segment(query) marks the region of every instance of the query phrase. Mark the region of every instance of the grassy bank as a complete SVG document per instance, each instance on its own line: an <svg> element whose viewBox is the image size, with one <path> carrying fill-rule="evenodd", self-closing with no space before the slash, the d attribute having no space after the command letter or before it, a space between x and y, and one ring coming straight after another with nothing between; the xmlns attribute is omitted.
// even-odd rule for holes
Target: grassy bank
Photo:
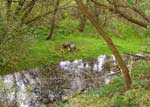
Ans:
<svg viewBox="0 0 150 107"><path fill-rule="evenodd" d="M13 68L15 68L15 70L9 69L6 70L8 71L2 71L1 70L0 75L2 75L19 71L31 69L37 67L42 67L46 66L50 64L58 63L59 61L66 60L72 60L76 59L85 58L96 57L103 54L112 54L106 43L104 41L100 36L92 25L88 23L83 33L78 32L78 21L74 21L67 19L60 22L60 26L64 26L64 28L60 28L55 31L54 36L51 41L46 40L47 34L49 30L49 29L45 27L39 27L30 29L33 33L33 40L29 43L33 43L28 48L28 54L25 56L20 57L18 62L17 62ZM115 32L112 32L112 29L115 29L110 27L109 28L105 30L109 33L120 53L130 53L130 52L134 53L138 53L142 51L150 51L150 49L147 44L149 43L150 39L149 33L146 33L146 31L141 31L141 29L132 29L135 27L132 27L123 23L120 23L114 22L115 25L117 30L122 32L120 36L117 36L121 33L116 34ZM66 42L67 41L71 41L75 43L76 43L77 47L76 51L72 53L66 51L64 52L61 47L64 42Z"/></svg>
<svg viewBox="0 0 150 107"><path fill-rule="evenodd" d="M83 33L74 33L72 34L67 36L61 37L57 37L50 41L46 41L44 37L44 39L36 40L36 41L29 49L30 52L29 55L22 58L19 65L21 67L18 69L27 69L37 67L46 66L53 63L56 63L63 60L71 60L83 58L97 57L98 55L105 54L111 54L111 52L107 45L103 40L101 37L97 36L86 35ZM132 52L133 53L137 53L143 51L149 50L147 46L143 45L149 41L150 39L142 38L131 38L133 37L127 38L120 38L114 37L112 38L116 46L122 54L123 53L128 53ZM77 45L77 49L76 51L72 53L68 52L63 52L63 51L61 47L64 42L66 42L67 41L71 41L76 43Z"/></svg>

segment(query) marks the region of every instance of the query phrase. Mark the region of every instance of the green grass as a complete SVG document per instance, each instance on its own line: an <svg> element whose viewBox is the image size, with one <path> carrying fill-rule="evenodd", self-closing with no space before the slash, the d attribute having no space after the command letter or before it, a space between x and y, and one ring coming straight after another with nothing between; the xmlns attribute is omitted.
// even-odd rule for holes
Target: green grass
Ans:
<svg viewBox="0 0 150 107"><path fill-rule="evenodd" d="M148 63L149 62L140 61L135 64L133 69L131 73L132 81L133 81L131 90L125 91L125 87L124 81L123 77L119 77L115 79L108 85L101 85L101 87L97 89L93 89L89 91L85 92L81 94L78 94L72 97L68 98L68 101L64 103L60 103L53 106L56 107L150 107L150 67L150 62Z"/></svg>
<svg viewBox="0 0 150 107"><path fill-rule="evenodd" d="M64 26L66 27L61 27L55 31L53 39L48 41L46 39L49 29L45 27L32 28L36 30L35 31L33 35L34 39L32 44L29 48L29 53L25 56L21 57L18 64L16 66L16 71L20 71L30 69L37 67L42 67L46 66L50 64L58 63L59 61L66 60L72 60L76 59L85 58L96 57L100 55L105 54L107 55L112 54L110 50L105 42L100 36L95 29L89 22L86 27L85 32L81 33L77 32L78 26L78 21L74 20L74 21L67 19L60 22L60 26ZM120 53L128 53L132 52L133 53L137 53L143 51L150 51L149 47L144 44L149 43L150 40L149 31L140 33L142 31L138 29L132 29L132 27L123 23L118 23L114 21L111 26L114 27L123 32L123 37L119 37L115 35L115 33L109 31L108 29L114 29L110 27L109 28L105 30L109 33ZM62 52L61 45L67 41L71 41L76 43L77 45L77 51L76 51L72 53L68 52ZM4 72L0 72L0 76L1 75L9 73L13 73L15 71L9 70Z"/></svg>
<svg viewBox="0 0 150 107"><path fill-rule="evenodd" d="M27 69L31 68L38 67L46 66L50 64L57 63L60 61L65 60L72 60L76 59L85 58L96 57L102 54L112 54L110 50L107 45L101 37L93 35L88 35L84 33L80 33L76 32L66 36L60 37L58 36L49 41L46 41L45 38L40 39L36 40L36 41L29 49L30 52L29 55L21 59L21 62L19 66L20 68L18 69ZM112 38L116 46L121 53L128 53L133 52L131 53L136 53L147 50L149 51L150 49L145 46L144 47L144 43L148 41L150 39L140 38L120 38L114 37ZM61 45L67 41L72 41L76 43L77 45L77 51L73 52L74 53L66 52L62 52Z"/></svg>

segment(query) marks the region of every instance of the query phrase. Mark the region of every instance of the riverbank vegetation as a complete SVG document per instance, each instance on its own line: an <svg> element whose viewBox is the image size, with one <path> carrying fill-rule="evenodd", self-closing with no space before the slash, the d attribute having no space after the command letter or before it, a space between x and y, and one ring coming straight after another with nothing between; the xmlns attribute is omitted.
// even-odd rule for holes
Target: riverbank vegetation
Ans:
<svg viewBox="0 0 150 107"><path fill-rule="evenodd" d="M67 98L67 100L62 103L56 104L55 106L55 103L52 107L149 107L150 105L150 98L149 100L150 92L150 77L149 73L150 63L148 62L142 61L138 61L134 66L132 71L131 73L131 77L133 82L130 90L125 90L125 86L124 82L123 77L120 77L116 78L113 80L107 85L105 85L101 83L100 88L82 92L82 93L77 94L69 98ZM52 106L48 106L50 107Z"/></svg>

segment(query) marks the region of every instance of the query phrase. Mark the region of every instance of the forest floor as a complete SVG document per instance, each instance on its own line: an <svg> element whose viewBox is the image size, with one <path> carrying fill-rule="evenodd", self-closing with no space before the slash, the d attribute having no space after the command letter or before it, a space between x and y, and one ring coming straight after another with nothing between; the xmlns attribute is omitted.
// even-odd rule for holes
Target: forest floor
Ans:
<svg viewBox="0 0 150 107"><path fill-rule="evenodd" d="M45 40L46 36L43 36L43 38L37 38L29 49L29 53L27 56L20 58L20 63L18 64L19 70L32 68L39 67L48 66L46 65L57 63L64 60L70 60L81 59L85 58L96 57L103 54L109 55L112 54L106 43L104 41L99 35L93 35L82 33L77 32L70 35L61 37L57 36L50 40L49 41ZM126 37L124 38L112 37L113 40L120 53L139 53L143 51L150 51L150 49L146 44L149 40L150 42L150 38L134 37ZM65 52L62 48L62 44L67 41L71 42L70 41L75 43L77 48L78 49L74 52L67 52L65 49Z"/></svg>
<svg viewBox="0 0 150 107"><path fill-rule="evenodd" d="M26 70L38 67L43 67L47 66L51 64L55 64L65 60L85 59L89 58L96 57L103 54L108 55L112 54L106 43L104 41L96 31L92 30L91 29L91 33L88 27L86 31L82 33L81 33L77 31L73 32L63 31L65 30L59 31L57 32L52 39L53 40L46 40L46 38L48 30L46 31L45 32L45 28L39 28L34 34L34 36L32 44L28 47L28 54L21 57L20 56L18 63L14 66L16 67L16 71L14 71L8 70L0 73L2 75L12 73L18 71ZM128 34L124 36L119 37L117 36L111 36L112 39L117 48L122 54L125 53L139 53L143 51L147 51L150 52L150 48L149 44L150 38L149 36L138 36L133 32L134 33L129 34L133 36L128 36ZM63 50L62 48L62 44L67 41L76 43L77 50L74 52L68 52Z"/></svg>
<svg viewBox="0 0 150 107"><path fill-rule="evenodd" d="M32 28L33 30L33 36L31 45L28 48L28 53L24 56L20 57L18 62L15 66L16 70L15 71L9 70L2 72L0 72L0 75L4 75L18 71L27 70L38 67L44 67L51 64L56 64L60 62L61 61L68 60L83 59L87 58L96 57L103 54L107 55L111 55L112 54L110 50L105 42L97 32L94 27L90 24L88 23L86 27L84 32L82 32L82 33L78 31L78 22L70 20L69 21L68 19L61 22L60 21L60 26L65 26L65 28L61 27L55 31L52 39L50 40L46 40L49 30L48 28L44 27L40 27ZM150 52L150 39L149 32L144 31L140 29L134 28L136 27L131 27L128 25L122 24L119 22L116 29L120 32L114 33L117 31L111 31L115 29L113 28L107 29L106 32L108 32L112 39L115 45L121 54L128 53L139 53L144 51L149 52ZM67 41L69 42L73 42L76 44L77 50L74 52L68 52L63 50L62 48L62 44ZM117 23L117 22L114 21L115 27Z"/></svg>

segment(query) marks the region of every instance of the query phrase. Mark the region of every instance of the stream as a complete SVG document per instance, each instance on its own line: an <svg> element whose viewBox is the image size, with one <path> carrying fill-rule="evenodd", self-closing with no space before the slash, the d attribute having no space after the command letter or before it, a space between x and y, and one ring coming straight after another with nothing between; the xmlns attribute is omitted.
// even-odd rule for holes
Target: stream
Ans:
<svg viewBox="0 0 150 107"><path fill-rule="evenodd" d="M82 59L80 59L72 61L62 61L58 64L49 66L44 68L37 68L25 71L17 72L16 73L3 76L0 76L0 101L3 106L4 107L38 107L41 103L48 104L52 103L56 101L63 101L66 96L71 96L83 90L100 87L99 86L100 82L107 84L114 78L121 74L118 66L114 57L115 56L110 56L102 55L96 58ZM130 62L131 56L129 55L124 55L124 59L130 69L132 67L132 63ZM139 55L143 55L141 54L136 54ZM136 59L134 56L134 60Z"/></svg>

